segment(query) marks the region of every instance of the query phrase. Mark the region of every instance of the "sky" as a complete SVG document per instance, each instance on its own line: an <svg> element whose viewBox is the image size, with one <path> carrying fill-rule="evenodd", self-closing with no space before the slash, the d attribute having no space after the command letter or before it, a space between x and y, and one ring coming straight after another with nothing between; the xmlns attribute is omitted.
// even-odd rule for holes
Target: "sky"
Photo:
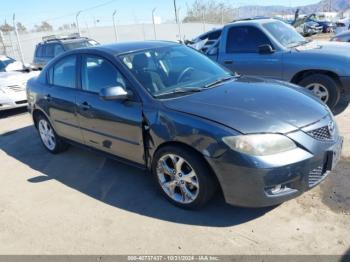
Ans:
<svg viewBox="0 0 350 262"><path fill-rule="evenodd" d="M27 28L31 29L35 24L39 24L43 21L47 21L55 27L61 26L66 23L73 23L75 20L75 15L79 10L83 10L79 16L79 23L83 25L108 25L112 24L112 14L115 9L117 12L117 22L121 24L146 23L151 21L151 13L153 8L157 8L155 14L161 18L163 22L174 19L173 0L79 0L0 0L2 3L0 11L0 23L6 20L8 23L12 23L12 15L16 12L16 21L22 22ZM224 2L229 3L236 7L246 5L272 5L297 6L311 4L319 2L319 0L245 0L223 0ZM180 10L180 18L185 15L187 8L186 6L191 4L195 0L177 0L177 5Z"/></svg>

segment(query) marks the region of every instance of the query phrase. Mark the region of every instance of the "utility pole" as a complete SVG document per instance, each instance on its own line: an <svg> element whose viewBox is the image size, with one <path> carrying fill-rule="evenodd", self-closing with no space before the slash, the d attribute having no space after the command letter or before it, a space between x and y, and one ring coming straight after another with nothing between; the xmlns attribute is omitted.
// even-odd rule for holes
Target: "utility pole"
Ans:
<svg viewBox="0 0 350 262"><path fill-rule="evenodd" d="M119 37L118 36L118 32L115 20L115 16L117 12L116 11L115 9L112 15L114 29L116 41L118 41Z"/></svg>
<svg viewBox="0 0 350 262"><path fill-rule="evenodd" d="M155 15L156 8L153 8L152 11L152 20L153 24L154 36L155 41L157 38L156 31L155 18L154 13Z"/></svg>
<svg viewBox="0 0 350 262"><path fill-rule="evenodd" d="M205 25L205 10L203 10L202 13L202 20L203 32L207 31L206 30Z"/></svg>
<svg viewBox="0 0 350 262"><path fill-rule="evenodd" d="M79 36L80 35L80 31L78 18L81 13L81 11L78 11L76 15L76 24L78 32Z"/></svg>
<svg viewBox="0 0 350 262"><path fill-rule="evenodd" d="M181 26L180 22L181 24L179 17L180 8L177 8L176 0L173 0L174 10L175 17L175 21L178 27L178 31L179 37L180 43L181 41Z"/></svg>
<svg viewBox="0 0 350 262"><path fill-rule="evenodd" d="M221 24L224 24L224 9L225 8L221 7Z"/></svg>
<svg viewBox="0 0 350 262"><path fill-rule="evenodd" d="M178 13L177 15L178 10L176 4L176 0L173 0L174 8L175 16L175 20L178 25Z"/></svg>
<svg viewBox="0 0 350 262"><path fill-rule="evenodd" d="M179 41L182 42L182 35L181 24L181 20L178 16L177 19L178 31L179 37ZM177 15L180 16L180 8L181 10L180 6L177 11Z"/></svg>
<svg viewBox="0 0 350 262"><path fill-rule="evenodd" d="M15 12L13 15L13 25L17 41L18 50L19 52L21 61L24 67L24 59L21 46L19 37L16 23L15 18Z"/></svg>

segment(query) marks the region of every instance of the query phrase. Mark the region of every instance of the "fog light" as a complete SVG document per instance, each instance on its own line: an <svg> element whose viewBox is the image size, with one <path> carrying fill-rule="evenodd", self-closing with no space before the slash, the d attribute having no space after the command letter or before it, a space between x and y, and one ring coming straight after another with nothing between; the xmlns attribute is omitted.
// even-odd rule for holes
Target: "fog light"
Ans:
<svg viewBox="0 0 350 262"><path fill-rule="evenodd" d="M280 184L278 185L274 186L276 187L271 188L271 190L270 190L272 194L277 194L281 191L283 190L282 185Z"/></svg>

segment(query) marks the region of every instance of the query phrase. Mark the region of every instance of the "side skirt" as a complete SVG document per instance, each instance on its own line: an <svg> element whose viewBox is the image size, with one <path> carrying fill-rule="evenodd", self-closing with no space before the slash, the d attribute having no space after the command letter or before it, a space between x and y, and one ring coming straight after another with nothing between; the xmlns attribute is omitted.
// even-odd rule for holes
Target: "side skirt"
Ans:
<svg viewBox="0 0 350 262"><path fill-rule="evenodd" d="M146 166L123 158L117 156L88 146L81 144L65 138L59 137L63 140L69 144L77 147L83 149L96 153L104 157L117 161L121 163L135 167L142 170L149 170Z"/></svg>

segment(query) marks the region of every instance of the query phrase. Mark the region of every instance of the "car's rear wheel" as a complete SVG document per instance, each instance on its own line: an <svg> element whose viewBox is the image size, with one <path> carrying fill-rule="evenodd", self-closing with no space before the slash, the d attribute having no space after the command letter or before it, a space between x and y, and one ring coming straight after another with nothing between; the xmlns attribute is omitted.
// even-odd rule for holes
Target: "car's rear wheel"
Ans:
<svg viewBox="0 0 350 262"><path fill-rule="evenodd" d="M197 153L186 148L174 146L167 146L157 151L155 155L152 167L153 174L164 196L173 204L182 208L193 209L199 208L206 204L211 198L215 192L217 187L217 182L204 159Z"/></svg>
<svg viewBox="0 0 350 262"><path fill-rule="evenodd" d="M42 143L46 149L50 152L55 154L63 151L67 149L68 145L57 135L47 118L42 115L39 115L36 120L36 124L39 135Z"/></svg>
<svg viewBox="0 0 350 262"><path fill-rule="evenodd" d="M298 84L308 89L317 97L323 102L329 106L329 108L333 109L335 107L339 100L340 96L340 90L336 81L330 77L326 75L320 74L313 74L302 79Z"/></svg>

